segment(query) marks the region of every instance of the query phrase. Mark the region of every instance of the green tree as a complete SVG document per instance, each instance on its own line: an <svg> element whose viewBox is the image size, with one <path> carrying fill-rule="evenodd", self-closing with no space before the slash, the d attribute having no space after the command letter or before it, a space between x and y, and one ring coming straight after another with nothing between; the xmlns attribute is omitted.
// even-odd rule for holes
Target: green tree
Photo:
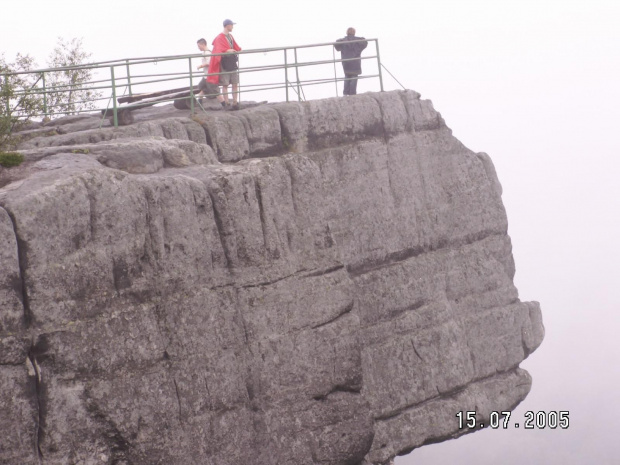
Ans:
<svg viewBox="0 0 620 465"><path fill-rule="evenodd" d="M48 62L49 68L64 68L59 70L46 73L46 87L50 89L47 105L50 112L56 114L71 115L83 110L95 109L96 105L95 100L101 97L101 93L91 88L88 83L92 80L92 69L81 68L92 55L82 49L82 40L76 38L66 41L59 36L57 44L50 56Z"/></svg>
<svg viewBox="0 0 620 465"><path fill-rule="evenodd" d="M36 64L33 58L28 55L18 54L14 62L9 63L0 54L0 150L11 150L16 144L15 133L23 125L35 118L75 114L83 110L95 109L96 101L102 94L91 88L92 70L81 67L91 55L83 50L81 39L73 39L69 41L59 38L56 46L48 59L47 67L59 69L43 73L34 71ZM45 93L42 92L45 83Z"/></svg>
<svg viewBox="0 0 620 465"><path fill-rule="evenodd" d="M43 100L37 92L42 76L35 73L25 73L36 67L34 59L28 55L18 54L14 62L10 63L6 62L4 56L0 56L0 150L10 149L15 143L12 134L22 125L35 116L40 115L43 111Z"/></svg>

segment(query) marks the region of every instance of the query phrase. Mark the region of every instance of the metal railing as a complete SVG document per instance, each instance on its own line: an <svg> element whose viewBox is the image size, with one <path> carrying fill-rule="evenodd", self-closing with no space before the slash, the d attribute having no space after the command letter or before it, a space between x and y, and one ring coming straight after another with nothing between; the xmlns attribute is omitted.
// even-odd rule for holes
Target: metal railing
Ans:
<svg viewBox="0 0 620 465"><path fill-rule="evenodd" d="M3 74L0 85L6 85L11 77L17 75L28 75L34 83L30 88L19 89L4 102L8 114L15 113L19 116L19 100L28 97L37 97L43 100L42 112L31 117L49 118L56 115L101 112L103 117L109 116L115 127L119 125L119 112L172 101L187 100L187 108L194 112L197 106L205 110L196 98L197 89L195 85L200 79L221 73L205 74L204 71L196 71L194 64L203 58L202 54L131 58L60 68L51 68L24 72ZM238 52L241 83L237 91L239 99L250 94L282 100L281 91L285 101L290 102L293 92L297 101L307 100L307 94L316 95L312 88L333 84L338 96L338 83L348 79L338 73L338 64L349 60L337 58L334 46L337 42L247 50ZM378 39L365 39L369 44L374 44L374 55L370 46L361 59L370 71L359 76L359 80L378 80L378 90L383 91L382 65L380 59ZM166 90L172 82L186 84L186 95L179 94L144 102L136 101L123 106L118 99L127 96L132 97ZM88 70L92 78L85 82L50 85L46 78L55 73L67 73ZM75 95L87 91L97 93L86 100L71 102L73 110L59 109L63 104L51 104L61 94ZM206 54L209 58L223 54ZM96 102L108 102L98 106ZM156 65L158 72L152 72Z"/></svg>

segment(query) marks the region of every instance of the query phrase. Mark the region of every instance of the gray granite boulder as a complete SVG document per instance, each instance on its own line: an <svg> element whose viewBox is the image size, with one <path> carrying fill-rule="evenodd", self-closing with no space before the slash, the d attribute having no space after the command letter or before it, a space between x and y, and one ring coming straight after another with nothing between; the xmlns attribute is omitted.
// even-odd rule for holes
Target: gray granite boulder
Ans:
<svg viewBox="0 0 620 465"><path fill-rule="evenodd" d="M149 109L154 119L119 128L96 128L92 119L66 120L59 134L37 135L21 143L26 160L18 170L0 175L0 304L0 464L379 465L422 445L463 435L454 414L475 409L480 420L515 407L528 394L532 378L518 366L541 343L544 332L538 303L520 301L513 280L515 269L500 185L489 155L473 153L456 140L432 104L411 90L299 103L265 105L236 112L175 117Z"/></svg>

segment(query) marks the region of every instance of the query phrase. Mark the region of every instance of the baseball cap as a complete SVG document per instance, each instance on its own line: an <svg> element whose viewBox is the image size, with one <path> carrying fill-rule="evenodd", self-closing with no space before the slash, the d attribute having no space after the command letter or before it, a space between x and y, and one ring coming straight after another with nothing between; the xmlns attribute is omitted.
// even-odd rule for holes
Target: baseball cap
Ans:
<svg viewBox="0 0 620 465"><path fill-rule="evenodd" d="M226 27L228 25L233 25L237 23L235 23L231 20L229 19L225 19L223 23L223 26Z"/></svg>

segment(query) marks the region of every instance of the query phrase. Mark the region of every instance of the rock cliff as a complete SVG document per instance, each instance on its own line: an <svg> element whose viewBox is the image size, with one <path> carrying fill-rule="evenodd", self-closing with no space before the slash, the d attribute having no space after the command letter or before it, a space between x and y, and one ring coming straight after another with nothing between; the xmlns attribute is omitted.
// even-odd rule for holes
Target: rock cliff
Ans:
<svg viewBox="0 0 620 465"><path fill-rule="evenodd" d="M483 419L489 412L513 409L528 393L532 379L518 365L541 343L544 332L538 303L520 301L513 283L514 267L500 185L488 155L471 152L456 139L429 102L411 90L298 103L268 104L233 113L213 112L196 116L164 107L136 112L136 124L115 129L93 117L66 118L24 131L20 150L27 158L22 166L0 171L0 464L89 464L330 465L381 464L416 447L462 435L455 414L475 409Z"/></svg>

